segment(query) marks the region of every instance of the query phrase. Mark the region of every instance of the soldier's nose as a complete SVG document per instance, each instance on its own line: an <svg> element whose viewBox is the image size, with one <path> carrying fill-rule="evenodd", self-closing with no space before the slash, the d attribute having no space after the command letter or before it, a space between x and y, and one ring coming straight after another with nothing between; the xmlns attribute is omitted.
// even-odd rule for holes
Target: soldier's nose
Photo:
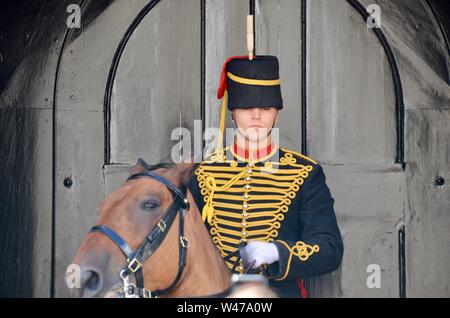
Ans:
<svg viewBox="0 0 450 318"><path fill-rule="evenodd" d="M260 117L260 109L258 108L254 108L252 111L252 118L255 119L259 119Z"/></svg>

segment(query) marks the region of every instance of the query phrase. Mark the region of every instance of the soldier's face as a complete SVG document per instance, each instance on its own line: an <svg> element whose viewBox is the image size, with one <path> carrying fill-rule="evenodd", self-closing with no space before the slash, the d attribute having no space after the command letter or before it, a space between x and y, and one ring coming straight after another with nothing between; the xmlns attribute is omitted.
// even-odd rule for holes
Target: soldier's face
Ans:
<svg viewBox="0 0 450 318"><path fill-rule="evenodd" d="M269 107L267 108L259 108L241 109L237 109L233 110L233 117L237 127L239 135L252 142L257 141L262 141L270 135L272 129L274 124L278 118L278 109L274 107Z"/></svg>

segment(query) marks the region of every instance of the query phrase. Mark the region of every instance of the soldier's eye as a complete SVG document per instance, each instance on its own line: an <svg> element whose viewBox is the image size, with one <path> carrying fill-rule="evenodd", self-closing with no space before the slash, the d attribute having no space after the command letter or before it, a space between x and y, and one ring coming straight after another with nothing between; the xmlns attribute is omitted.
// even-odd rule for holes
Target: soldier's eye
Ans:
<svg viewBox="0 0 450 318"><path fill-rule="evenodd" d="M148 201L144 201L141 206L143 210L152 212L153 211L159 207L159 203L153 200L146 200Z"/></svg>

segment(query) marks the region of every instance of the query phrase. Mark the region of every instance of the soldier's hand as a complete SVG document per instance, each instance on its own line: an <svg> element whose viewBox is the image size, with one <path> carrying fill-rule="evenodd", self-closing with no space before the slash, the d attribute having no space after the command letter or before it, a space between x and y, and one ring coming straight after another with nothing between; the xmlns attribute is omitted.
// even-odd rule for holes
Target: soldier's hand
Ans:
<svg viewBox="0 0 450 318"><path fill-rule="evenodd" d="M273 263L279 260L279 255L278 250L275 244L271 243L256 241L250 241L245 247L245 251L247 255L248 260L250 263L255 262L253 266L255 268L257 268L263 264L267 264L268 265Z"/></svg>

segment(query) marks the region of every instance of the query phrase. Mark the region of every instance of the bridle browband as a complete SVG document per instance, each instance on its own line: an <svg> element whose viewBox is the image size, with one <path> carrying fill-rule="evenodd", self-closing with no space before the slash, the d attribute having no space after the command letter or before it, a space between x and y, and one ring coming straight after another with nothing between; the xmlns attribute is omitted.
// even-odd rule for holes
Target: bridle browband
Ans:
<svg viewBox="0 0 450 318"><path fill-rule="evenodd" d="M184 235L185 218L185 214L189 207L189 203L186 197L186 186L183 185L179 188L175 187L172 183L163 177L150 171L131 175L126 181L146 177L151 178L165 185L171 192L174 196L174 201L155 226L140 245L137 251L133 251L130 247L120 235L110 228L104 225L96 225L89 231L101 233L106 236L118 246L126 257L128 265L120 271L120 276L124 285L123 289L126 298L137 298L141 297L148 298L154 298L171 293L179 282L185 269L186 263L187 249L189 245L188 241ZM144 281L142 271L142 267L144 263L160 246L165 238L178 213L179 217L179 261L177 274L171 284L166 288L161 290L151 291L144 288ZM130 283L129 278L131 274L134 274L136 284Z"/></svg>

